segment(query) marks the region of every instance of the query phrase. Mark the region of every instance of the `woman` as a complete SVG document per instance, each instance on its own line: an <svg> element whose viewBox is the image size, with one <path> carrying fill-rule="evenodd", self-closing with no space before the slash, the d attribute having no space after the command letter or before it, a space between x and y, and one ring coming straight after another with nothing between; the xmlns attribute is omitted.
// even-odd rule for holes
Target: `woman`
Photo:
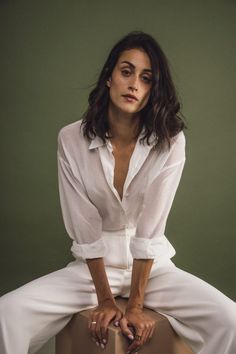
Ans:
<svg viewBox="0 0 236 354"><path fill-rule="evenodd" d="M178 268L171 259L175 255L175 250L164 234L168 215L180 181L185 161L185 137L183 130L186 126L178 114L180 107L170 74L166 57L153 37L140 31L133 31L123 38L113 47L102 70L96 86L89 96L89 107L82 119L63 127L58 134L58 169L60 200L65 227L73 242L71 249L75 259L64 268L39 278L3 296L0 302L1 310L0 353L8 354L34 353L51 337L60 331L68 322L73 314L92 307L88 325L91 336L98 346L104 348L108 341L108 323L120 326L122 333L130 339L126 353L136 353L153 335L154 321L143 313L143 306L148 307L166 316L175 330L197 354L236 354L236 304L217 289L199 278ZM115 299L117 295L129 298L125 313L120 312Z"/></svg>

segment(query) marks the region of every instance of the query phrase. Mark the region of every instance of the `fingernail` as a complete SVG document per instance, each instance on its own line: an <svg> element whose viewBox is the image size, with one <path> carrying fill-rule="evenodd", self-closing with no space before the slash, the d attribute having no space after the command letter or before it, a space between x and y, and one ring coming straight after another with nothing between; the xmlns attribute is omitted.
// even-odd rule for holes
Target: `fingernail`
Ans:
<svg viewBox="0 0 236 354"><path fill-rule="evenodd" d="M115 326L119 326L119 322L117 321L115 322L114 323Z"/></svg>
<svg viewBox="0 0 236 354"><path fill-rule="evenodd" d="M106 348L105 347L103 343L101 343L101 344L102 349Z"/></svg>
<svg viewBox="0 0 236 354"><path fill-rule="evenodd" d="M106 339L104 339L102 340L105 345L107 341L106 340Z"/></svg>
<svg viewBox="0 0 236 354"><path fill-rule="evenodd" d="M130 334L128 336L129 339L133 340L134 338L134 336Z"/></svg>
<svg viewBox="0 0 236 354"><path fill-rule="evenodd" d="M99 348L100 345L98 341L96 341L96 344Z"/></svg>

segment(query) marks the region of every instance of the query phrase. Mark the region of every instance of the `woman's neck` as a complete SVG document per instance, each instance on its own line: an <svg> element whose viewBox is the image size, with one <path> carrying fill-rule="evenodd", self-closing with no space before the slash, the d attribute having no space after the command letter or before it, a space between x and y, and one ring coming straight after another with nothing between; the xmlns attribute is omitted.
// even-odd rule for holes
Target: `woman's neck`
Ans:
<svg viewBox="0 0 236 354"><path fill-rule="evenodd" d="M123 145L129 145L135 142L139 126L139 117L138 115L134 116L134 114L126 114L122 112L119 115L115 112L110 110L108 113L109 132L112 134L113 138L111 138L113 142L114 141Z"/></svg>

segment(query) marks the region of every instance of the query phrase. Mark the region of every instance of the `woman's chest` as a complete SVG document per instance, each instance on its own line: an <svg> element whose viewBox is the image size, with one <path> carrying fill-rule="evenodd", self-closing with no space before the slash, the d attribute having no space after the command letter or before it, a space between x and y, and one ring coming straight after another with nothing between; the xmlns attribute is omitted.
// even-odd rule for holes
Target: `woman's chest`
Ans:
<svg viewBox="0 0 236 354"><path fill-rule="evenodd" d="M134 148L134 146L124 149L113 149L114 163L115 164L114 169L114 173L113 184L119 195L121 200L122 200L123 196L123 192L125 180L126 180L129 168L130 161Z"/></svg>
<svg viewBox="0 0 236 354"><path fill-rule="evenodd" d="M76 162L75 175L77 170L81 177L88 196L97 208L106 208L108 212L114 203L118 208L122 202L126 207L140 204L144 193L148 186L160 169L163 162L157 158L152 150L149 155L149 149L142 147L138 149L127 149L124 151L111 149L104 145L87 153L87 151L82 152Z"/></svg>

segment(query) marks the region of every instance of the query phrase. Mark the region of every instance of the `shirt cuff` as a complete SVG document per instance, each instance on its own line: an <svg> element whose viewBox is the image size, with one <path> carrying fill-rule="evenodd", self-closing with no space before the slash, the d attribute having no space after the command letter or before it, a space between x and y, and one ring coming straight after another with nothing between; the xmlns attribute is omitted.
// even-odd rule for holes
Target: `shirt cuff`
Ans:
<svg viewBox="0 0 236 354"><path fill-rule="evenodd" d="M150 239L150 238L135 237L131 237L130 244L130 251L134 259L153 259L157 261L163 257L166 256L170 258L174 256L176 252L174 248L165 236L166 235L162 235L162 236L155 237Z"/></svg>
<svg viewBox="0 0 236 354"><path fill-rule="evenodd" d="M107 251L107 247L104 242L105 241L101 238L96 241L92 243L80 244L79 244L74 240L72 245L71 250L72 253L75 258L89 259L96 258L104 257Z"/></svg>

